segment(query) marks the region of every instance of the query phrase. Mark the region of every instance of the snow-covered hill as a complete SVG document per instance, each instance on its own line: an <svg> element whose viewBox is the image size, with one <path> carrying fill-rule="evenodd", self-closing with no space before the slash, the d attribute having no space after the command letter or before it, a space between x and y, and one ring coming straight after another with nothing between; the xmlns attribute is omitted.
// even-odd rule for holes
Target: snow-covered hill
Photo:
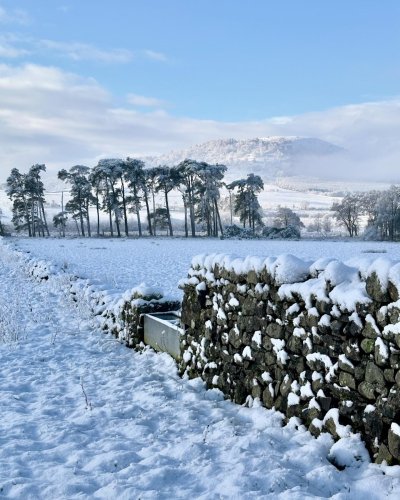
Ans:
<svg viewBox="0 0 400 500"><path fill-rule="evenodd" d="M260 174L265 178L274 178L278 176L297 174L301 173L301 166L306 161L313 161L343 152L341 148L322 140L316 138L290 137L273 137L256 138L240 140L236 139L226 139L209 141L202 144L195 145L187 149L179 151L173 151L164 155L145 158L146 164L152 166L162 164L175 165L186 158L213 163L225 164L228 168L228 175L242 174L253 172Z"/></svg>

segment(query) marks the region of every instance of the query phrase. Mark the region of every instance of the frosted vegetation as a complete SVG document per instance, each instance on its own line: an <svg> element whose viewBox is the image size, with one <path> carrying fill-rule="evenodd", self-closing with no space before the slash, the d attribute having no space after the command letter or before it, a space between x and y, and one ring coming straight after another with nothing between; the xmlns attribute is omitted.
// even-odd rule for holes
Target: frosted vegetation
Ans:
<svg viewBox="0 0 400 500"><path fill-rule="evenodd" d="M325 195L325 203L332 201L328 211L310 207L309 201L305 200L300 204L301 216L295 211L297 207L279 205L272 211L262 178L252 173L228 183L225 178L227 167L221 163L213 164L186 159L173 166L165 165L149 168L140 159L128 158L124 159L101 159L95 167L79 165L58 172L58 178L65 183L65 199L63 191L59 208L50 218L42 175L46 169L45 165L35 164L24 174L14 167L7 180L7 194L12 203L12 224L5 227L0 217L0 235L11 231L32 236L64 235L75 233L81 236L136 236L177 235L194 236L199 235L241 238L295 239L305 236L331 236L339 231L350 237L362 236L369 240L397 240L400 233L400 191L397 185L387 190L358 193L342 193L336 199Z"/></svg>

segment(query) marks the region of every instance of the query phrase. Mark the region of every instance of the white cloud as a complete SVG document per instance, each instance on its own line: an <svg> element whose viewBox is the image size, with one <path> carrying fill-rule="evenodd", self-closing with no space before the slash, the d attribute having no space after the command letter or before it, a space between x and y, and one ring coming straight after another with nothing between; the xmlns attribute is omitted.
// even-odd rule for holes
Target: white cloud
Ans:
<svg viewBox="0 0 400 500"><path fill-rule="evenodd" d="M132 93L130 93L127 97L127 101L131 104L135 106L144 107L165 107L167 103L164 101L157 98L144 96Z"/></svg>
<svg viewBox="0 0 400 500"><path fill-rule="evenodd" d="M56 68L29 64L18 67L2 64L0 70L0 182L4 181L12 167L27 168L34 163L46 163L49 169L54 171L62 166L84 163L91 165L101 156L134 156L163 153L213 139L233 137L240 138L262 137L269 135L297 135L315 137L327 140L346 148L349 152L346 160L333 158L334 164L304 165L305 171L311 174L320 171L324 175L333 173L338 176L398 180L400 157L400 100L371 103L341 107L317 113L249 122L222 122L173 116L164 111L143 112L129 107L114 107L112 96L93 79L84 79Z"/></svg>

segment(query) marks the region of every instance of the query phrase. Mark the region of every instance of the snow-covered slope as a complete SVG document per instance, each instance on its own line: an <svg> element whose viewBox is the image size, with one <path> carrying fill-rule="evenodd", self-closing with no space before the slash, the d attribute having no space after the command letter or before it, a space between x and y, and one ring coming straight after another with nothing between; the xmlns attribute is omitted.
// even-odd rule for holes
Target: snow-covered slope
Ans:
<svg viewBox="0 0 400 500"><path fill-rule="evenodd" d="M146 164L154 166L160 164L174 165L187 158L210 163L221 163L227 165L230 173L246 173L252 171L269 178L281 175L289 175L297 171L297 166L303 162L305 158L321 158L344 151L340 148L323 140L315 138L291 137L273 137L269 137L240 140L236 139L229 139L215 140L196 145L184 150L171 152L162 156L145 158Z"/></svg>
<svg viewBox="0 0 400 500"><path fill-rule="evenodd" d="M28 261L0 240L0 358L2 363L0 373L0 498L32 500L41 499L187 499L283 499L298 500L329 497L338 500L397 499L400 486L400 468L370 463L364 446L357 435L350 435L334 444L331 436L325 433L315 440L295 418L284 427L281 413L260 407L256 401L250 409L225 400L217 389L207 391L200 379L189 380L179 378L173 358L146 349L141 353L126 348L97 328L84 300L71 301L65 291L67 273L56 272L40 283L28 277L35 259L40 253L35 249ZM339 470L329 461L336 457L348 464L344 470ZM149 276L154 266L146 266ZM87 240L81 240L84 245L93 245ZM146 252L150 264L152 253ZM90 265L85 272L92 274ZM94 252L91 260L98 260Z"/></svg>

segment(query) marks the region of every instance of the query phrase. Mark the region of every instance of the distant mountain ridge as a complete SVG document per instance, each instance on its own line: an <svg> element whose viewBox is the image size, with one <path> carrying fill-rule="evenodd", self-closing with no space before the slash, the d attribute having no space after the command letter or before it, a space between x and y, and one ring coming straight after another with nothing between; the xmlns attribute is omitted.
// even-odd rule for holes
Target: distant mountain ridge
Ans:
<svg viewBox="0 0 400 500"><path fill-rule="evenodd" d="M263 138L243 139L228 139L214 140L192 146L184 150L171 152L163 155L144 158L147 166L154 166L162 164L169 165L175 165L187 158L200 161L223 164L228 167L228 173L235 174L241 171L245 173L252 171L268 178L272 178L282 175L292 175L300 172L295 172L297 164L301 164L307 159L316 159L333 155L344 151L342 148L317 138L308 138L293 136L272 136Z"/></svg>

